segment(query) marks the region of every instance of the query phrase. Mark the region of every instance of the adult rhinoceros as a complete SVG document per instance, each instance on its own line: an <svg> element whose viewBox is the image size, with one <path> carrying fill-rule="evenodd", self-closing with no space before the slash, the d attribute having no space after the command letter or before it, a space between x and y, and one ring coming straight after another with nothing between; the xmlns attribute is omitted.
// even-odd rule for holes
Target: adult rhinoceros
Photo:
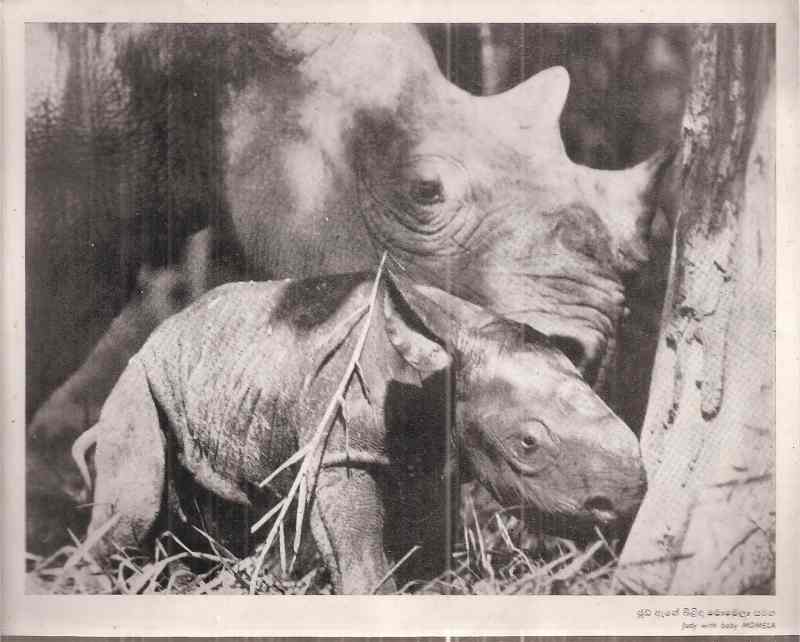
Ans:
<svg viewBox="0 0 800 642"><path fill-rule="evenodd" d="M221 117L224 146L224 192L229 214L195 237L189 247L173 300L175 310L210 286L229 279L299 277L371 269L386 249L413 277L533 327L550 336L599 390L625 304L623 278L647 260L648 195L661 155L624 171L600 171L576 165L567 158L559 131L559 117L568 93L569 76L562 67L545 70L503 94L477 98L447 81L422 35L412 25L232 25L196 27L198 32L214 29L236 53L235 79L220 90L227 92ZM76 435L96 421L103 401L129 356L142 344L155 325L147 300L136 300L126 312L128 321L114 324L85 364L44 405L31 422L30 437L35 445L54 435ZM214 271L214 266L236 254L244 272ZM147 28L136 30L135 38L147 38ZM146 321L138 318L136 309L145 310Z"/></svg>

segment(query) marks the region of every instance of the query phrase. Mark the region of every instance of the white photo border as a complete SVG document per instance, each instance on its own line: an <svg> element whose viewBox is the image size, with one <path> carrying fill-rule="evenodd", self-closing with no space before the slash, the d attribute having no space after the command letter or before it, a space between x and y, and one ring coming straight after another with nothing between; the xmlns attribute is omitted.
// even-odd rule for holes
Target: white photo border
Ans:
<svg viewBox="0 0 800 642"><path fill-rule="evenodd" d="M636 616L639 609L710 608L774 609L776 627L765 634L799 633L800 512L800 440L799 434L800 366L800 245L798 203L798 142L798 2L791 0L723 0L623 1L539 0L535 2L500 0L449 2L442 0L375 1L237 0L213 3L207 0L83 1L7 0L3 10L3 213L0 222L3 276L0 286L2 324L0 413L3 418L2 443L2 634L7 635L233 636L250 635L288 636L547 635L644 635L681 634L681 618L643 619ZM777 596L724 597L395 596L377 597L312 596L56 596L24 595L24 523L25 319L24 238L25 162L24 24L29 21L110 22L246 22L250 21L431 22L765 22L777 24L777 344Z"/></svg>

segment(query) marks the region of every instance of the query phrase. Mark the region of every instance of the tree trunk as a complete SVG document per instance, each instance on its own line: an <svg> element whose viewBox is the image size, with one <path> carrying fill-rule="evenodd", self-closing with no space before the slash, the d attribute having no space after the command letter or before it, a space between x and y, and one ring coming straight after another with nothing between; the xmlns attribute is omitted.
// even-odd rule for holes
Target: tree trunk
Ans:
<svg viewBox="0 0 800 642"><path fill-rule="evenodd" d="M680 594L727 594L773 592L775 572L775 412L774 408L775 254L774 191L775 169L774 28L762 25L700 25L693 28L691 84L683 124L679 205L670 277L641 445L650 487L621 558L618 579L633 592Z"/></svg>

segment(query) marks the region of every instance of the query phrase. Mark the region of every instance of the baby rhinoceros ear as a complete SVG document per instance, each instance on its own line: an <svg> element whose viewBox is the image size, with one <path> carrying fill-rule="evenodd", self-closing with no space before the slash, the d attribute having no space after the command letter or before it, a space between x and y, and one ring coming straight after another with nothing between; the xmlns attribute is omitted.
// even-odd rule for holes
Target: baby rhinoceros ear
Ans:
<svg viewBox="0 0 800 642"><path fill-rule="evenodd" d="M383 293L383 309L385 321L385 330L388 338L391 343L409 365L425 376L449 367L453 360L444 347L424 334L419 321L397 291L391 293L387 287Z"/></svg>

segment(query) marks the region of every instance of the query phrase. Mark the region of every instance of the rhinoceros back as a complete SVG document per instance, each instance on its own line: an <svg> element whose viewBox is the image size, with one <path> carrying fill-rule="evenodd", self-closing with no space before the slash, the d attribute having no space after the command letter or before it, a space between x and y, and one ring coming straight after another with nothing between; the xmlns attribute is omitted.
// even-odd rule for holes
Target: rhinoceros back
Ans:
<svg viewBox="0 0 800 642"><path fill-rule="evenodd" d="M244 482L257 483L295 451L299 441L298 427L307 423L308 400L298 398L318 345L330 326L355 311L366 297L353 279L339 286L349 293L337 301L338 307L309 326L303 310L324 308L331 288L301 288L302 296L297 299L298 285L306 282L281 281L232 283L214 289L184 311L163 323L135 358L144 367L151 393L175 437L179 460L201 482L219 493L221 486L241 487Z"/></svg>

